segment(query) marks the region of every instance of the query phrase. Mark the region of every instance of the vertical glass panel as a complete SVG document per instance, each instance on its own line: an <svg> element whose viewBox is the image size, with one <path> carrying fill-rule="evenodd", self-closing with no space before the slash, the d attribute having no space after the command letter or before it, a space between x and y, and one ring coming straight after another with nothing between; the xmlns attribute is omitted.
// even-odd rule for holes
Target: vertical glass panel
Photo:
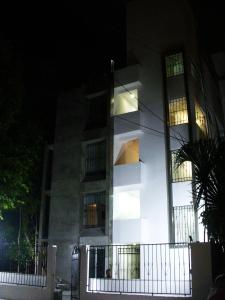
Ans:
<svg viewBox="0 0 225 300"><path fill-rule="evenodd" d="M182 74L184 73L183 55L182 53L179 53L175 54L167 56L165 60L166 64L166 76L169 77L170 77Z"/></svg>
<svg viewBox="0 0 225 300"><path fill-rule="evenodd" d="M139 160L139 140L137 139L133 139L135 140L131 140L123 144L120 150L116 160L115 165L126 164L137 163Z"/></svg>
<svg viewBox="0 0 225 300"><path fill-rule="evenodd" d="M137 89L135 89L130 91L129 91L115 95L114 99L113 100L113 115L118 115L136 111L138 110L138 94Z"/></svg>
<svg viewBox="0 0 225 300"><path fill-rule="evenodd" d="M195 109L196 123L204 134L207 134L207 126L206 119L205 115L200 106L196 101L195 105Z"/></svg>
<svg viewBox="0 0 225 300"><path fill-rule="evenodd" d="M187 161L183 163L178 167L177 166L175 162L176 160L176 152L178 151L174 150L176 151L171 151L171 161L172 165L171 166L172 180L173 182L188 181L192 180L192 166L191 162Z"/></svg>
<svg viewBox="0 0 225 300"><path fill-rule="evenodd" d="M188 123L188 117L187 104L186 97L181 97L183 98L173 99L173 100L169 102L169 125L172 126Z"/></svg>

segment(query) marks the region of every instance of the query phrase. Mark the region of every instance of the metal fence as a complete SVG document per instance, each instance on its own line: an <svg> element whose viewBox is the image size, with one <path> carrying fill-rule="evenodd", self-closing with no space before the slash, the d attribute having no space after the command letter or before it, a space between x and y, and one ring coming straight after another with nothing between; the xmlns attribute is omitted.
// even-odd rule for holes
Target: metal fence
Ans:
<svg viewBox="0 0 225 300"><path fill-rule="evenodd" d="M19 246L12 244L7 244L1 245L0 250L0 282L2 283L22 285L37 286L42 287L46 286L47 262L47 244L45 243L40 246L30 247L26 246Z"/></svg>
<svg viewBox="0 0 225 300"><path fill-rule="evenodd" d="M93 292L133 293L139 294L182 295L191 295L191 271L190 250L188 244L154 244L120 245L89 246L88 254L89 265L88 291Z"/></svg>

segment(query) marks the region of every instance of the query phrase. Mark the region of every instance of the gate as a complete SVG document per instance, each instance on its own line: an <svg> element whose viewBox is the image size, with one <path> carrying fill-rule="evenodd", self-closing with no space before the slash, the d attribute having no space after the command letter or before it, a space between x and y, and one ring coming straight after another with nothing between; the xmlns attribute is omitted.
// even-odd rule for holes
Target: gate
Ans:
<svg viewBox="0 0 225 300"><path fill-rule="evenodd" d="M75 246L72 253L72 261L71 268L72 266L71 273L71 300L78 299L80 299L80 250L78 246Z"/></svg>

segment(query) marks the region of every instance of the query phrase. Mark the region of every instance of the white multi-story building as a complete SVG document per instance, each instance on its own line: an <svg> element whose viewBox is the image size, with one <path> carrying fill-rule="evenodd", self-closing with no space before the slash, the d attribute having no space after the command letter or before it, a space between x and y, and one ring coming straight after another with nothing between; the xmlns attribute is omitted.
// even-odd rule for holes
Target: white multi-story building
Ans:
<svg viewBox="0 0 225 300"><path fill-rule="evenodd" d="M110 78L105 78L99 85L69 92L59 99L56 123L55 140L53 148L53 163L51 188L49 192L43 191L42 215L39 238L58 245L57 268L58 276L70 281L71 254L74 245L129 245L132 256L128 257L121 247L118 256L123 265L131 264L135 267L126 278L140 278L145 271L136 265L142 265L142 244L179 243L187 243L191 240L203 242L206 237L198 214L194 210L193 204L195 200L192 193L192 165L188 162L177 168L175 164L175 156L182 143L194 140L214 130L215 119L222 129L223 119L218 87L208 64L199 51L192 12L187 0L157 1L136 0L128 2L127 11L127 66L112 73ZM47 227L46 214L50 209L48 234L44 235ZM125 277L115 273L115 267L113 276ZM103 258L107 257L99 249ZM174 247L171 251L176 255Z"/></svg>

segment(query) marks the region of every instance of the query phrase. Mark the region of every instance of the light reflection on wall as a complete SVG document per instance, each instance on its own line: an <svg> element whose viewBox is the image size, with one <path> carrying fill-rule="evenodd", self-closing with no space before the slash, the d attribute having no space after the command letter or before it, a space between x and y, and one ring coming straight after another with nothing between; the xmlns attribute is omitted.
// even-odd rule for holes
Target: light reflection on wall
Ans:
<svg viewBox="0 0 225 300"><path fill-rule="evenodd" d="M121 219L119 220L126 219L136 219L140 218L140 191L138 190L134 190L132 191L121 191L117 193L114 194L113 217L115 219Z"/></svg>

